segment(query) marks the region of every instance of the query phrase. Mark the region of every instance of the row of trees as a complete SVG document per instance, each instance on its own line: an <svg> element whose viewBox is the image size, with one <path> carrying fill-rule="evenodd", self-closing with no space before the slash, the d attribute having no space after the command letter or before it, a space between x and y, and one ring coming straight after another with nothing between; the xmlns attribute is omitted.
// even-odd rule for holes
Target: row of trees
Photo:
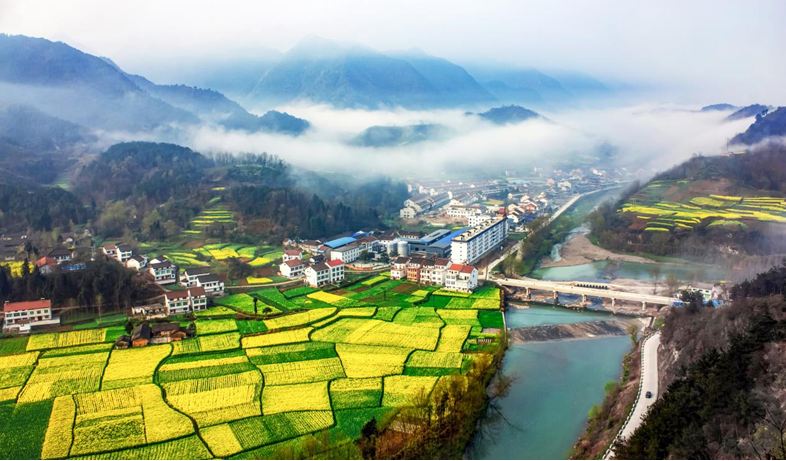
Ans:
<svg viewBox="0 0 786 461"><path fill-rule="evenodd" d="M99 260L87 263L85 270L71 271L56 270L49 274L42 274L38 268L31 264L24 264L21 276L12 277L8 266L0 266L0 302L9 301L19 301L44 298L53 300L60 307L78 306L98 308L107 311L119 310L129 307L137 302L145 300L158 294L159 290L150 284L143 276L112 261Z"/></svg>

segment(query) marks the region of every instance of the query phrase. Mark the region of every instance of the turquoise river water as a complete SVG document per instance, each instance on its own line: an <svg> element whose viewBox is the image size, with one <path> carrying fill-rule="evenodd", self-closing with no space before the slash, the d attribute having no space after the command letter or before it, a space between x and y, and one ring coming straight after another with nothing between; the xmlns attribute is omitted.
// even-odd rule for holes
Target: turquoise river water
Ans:
<svg viewBox="0 0 786 461"><path fill-rule="evenodd" d="M499 403L503 418L491 414L487 417L468 454L473 459L564 459L583 430L589 410L603 399L605 383L619 379L622 359L631 346L630 339L626 336L575 340L563 340L511 345L505 355L502 372L516 378L508 394ZM574 323L609 318L608 313L578 312L552 307L532 307L528 309L510 309L506 316L509 328L553 324Z"/></svg>

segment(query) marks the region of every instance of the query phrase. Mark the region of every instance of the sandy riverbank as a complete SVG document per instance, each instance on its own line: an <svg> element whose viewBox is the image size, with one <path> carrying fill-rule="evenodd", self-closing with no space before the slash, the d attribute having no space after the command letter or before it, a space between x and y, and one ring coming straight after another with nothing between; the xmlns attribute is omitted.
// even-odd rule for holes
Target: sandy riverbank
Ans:
<svg viewBox="0 0 786 461"><path fill-rule="evenodd" d="M571 238L564 244L560 250L561 260L554 261L547 257L542 260L541 267L558 267L571 266L591 263L595 261L610 260L623 261L641 263L653 263L657 262L648 258L638 256L615 253L597 246L592 243L585 234L577 234Z"/></svg>

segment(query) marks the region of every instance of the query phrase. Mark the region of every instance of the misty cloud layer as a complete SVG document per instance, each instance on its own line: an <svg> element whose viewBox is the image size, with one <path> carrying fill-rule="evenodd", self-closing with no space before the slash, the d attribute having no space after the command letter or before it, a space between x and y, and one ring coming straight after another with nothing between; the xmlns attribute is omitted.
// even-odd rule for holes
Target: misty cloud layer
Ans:
<svg viewBox="0 0 786 461"><path fill-rule="evenodd" d="M323 106L312 105L280 108L312 121L312 128L300 137L226 130L206 125L187 129L175 140L202 152L268 152L279 156L295 165L311 169L363 175L386 174L398 177L431 177L466 173L480 170L501 172L506 169L525 171L537 166L546 167L566 159L585 158L596 154L600 145L609 144L616 148L615 162L604 167L624 166L645 175L665 169L697 153L716 154L725 151L727 139L748 127L752 120L724 122L725 112L699 112L692 110L651 106L638 106L598 110L585 110L544 114L548 120L532 120L513 125L498 126L456 110L434 111L384 111L338 110ZM348 141L371 125L405 125L417 123L436 123L446 126L451 135L446 139L395 147L373 148L351 146ZM119 137L140 138L138 134L125 134Z"/></svg>

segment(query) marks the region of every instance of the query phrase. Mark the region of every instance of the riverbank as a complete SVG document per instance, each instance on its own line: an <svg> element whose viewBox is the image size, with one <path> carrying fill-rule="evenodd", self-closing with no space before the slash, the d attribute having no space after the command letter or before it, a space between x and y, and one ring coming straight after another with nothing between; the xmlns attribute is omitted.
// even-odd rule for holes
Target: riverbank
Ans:
<svg viewBox="0 0 786 461"><path fill-rule="evenodd" d="M592 407L584 430L574 444L569 459L598 459L604 454L619 432L632 408L637 396L641 367L640 341L632 350L626 354L623 360L623 372L618 382L606 384L605 396L601 404Z"/></svg>
<svg viewBox="0 0 786 461"><path fill-rule="evenodd" d="M590 241L586 234L579 233L574 235L561 246L559 253L559 259L555 260L550 257L544 257L540 265L542 267L559 267L572 266L591 263L596 261L609 260L648 264L657 263L653 260L645 257L616 253L597 246Z"/></svg>
<svg viewBox="0 0 786 461"><path fill-rule="evenodd" d="M562 340L584 338L594 338L608 336L623 336L627 334L627 328L631 325L636 325L631 319L611 319L607 320L599 320L570 324L543 325L530 327L512 329L508 332L511 344L522 344L530 342Z"/></svg>

